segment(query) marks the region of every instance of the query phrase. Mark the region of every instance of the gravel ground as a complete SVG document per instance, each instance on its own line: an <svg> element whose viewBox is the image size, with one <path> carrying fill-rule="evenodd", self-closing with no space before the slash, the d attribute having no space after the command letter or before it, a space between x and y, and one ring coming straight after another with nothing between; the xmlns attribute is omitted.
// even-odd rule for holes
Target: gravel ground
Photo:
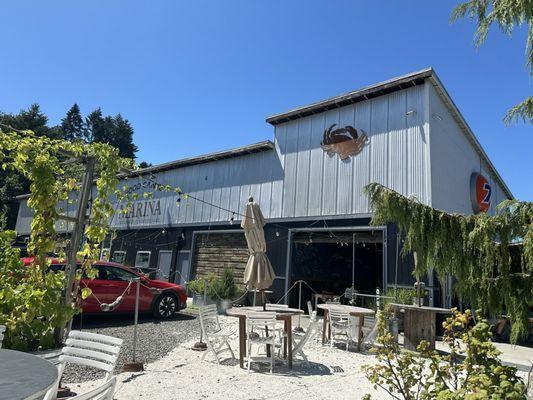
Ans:
<svg viewBox="0 0 533 400"><path fill-rule="evenodd" d="M193 316L186 314L178 314L170 320L158 320L147 315L139 317L137 348L137 360L146 364L161 359L181 343L187 342L199 336L200 329L198 320ZM120 374L123 363L131 361L133 353L133 315L107 315L101 316L84 317L82 323L82 330L89 332L104 334L124 339L115 372ZM103 378L104 372L88 367L68 364L63 375L63 383L75 383ZM72 327L76 330L80 328L80 320L75 320Z"/></svg>

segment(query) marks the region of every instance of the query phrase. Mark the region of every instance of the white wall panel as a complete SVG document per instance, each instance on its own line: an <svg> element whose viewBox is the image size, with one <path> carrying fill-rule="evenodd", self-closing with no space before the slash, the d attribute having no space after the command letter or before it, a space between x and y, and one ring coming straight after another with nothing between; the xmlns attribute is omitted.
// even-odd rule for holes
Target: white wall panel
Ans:
<svg viewBox="0 0 533 400"><path fill-rule="evenodd" d="M388 187L400 193L406 193L407 189L407 153L406 120L406 103L405 90L389 95L388 119Z"/></svg>
<svg viewBox="0 0 533 400"><path fill-rule="evenodd" d="M337 156L333 157L337 162L337 183L336 214L352 214L353 183L353 166L354 158L352 157L342 160ZM342 128L348 125L353 126L354 124L354 105L339 109L339 122L337 128Z"/></svg>
<svg viewBox="0 0 533 400"><path fill-rule="evenodd" d="M321 215L322 207L323 177L324 153L320 145L325 127L325 115L322 113L311 116L310 139L310 161L309 184L308 215L316 216Z"/></svg>
<svg viewBox="0 0 533 400"><path fill-rule="evenodd" d="M424 88L422 85L406 90L406 107L407 111L415 111L406 117L407 157L407 186L406 193L414 195L424 204L430 204L430 200L428 191L429 183L429 170L425 168L426 164L427 155L429 148L428 136L425 130L425 116L423 99L424 93Z"/></svg>
<svg viewBox="0 0 533 400"><path fill-rule="evenodd" d="M298 120L298 134L297 157L297 169L296 184L295 203L294 216L304 216L308 215L309 189L310 152L311 141L311 118L309 117Z"/></svg>
<svg viewBox="0 0 533 400"><path fill-rule="evenodd" d="M494 178L485 170L479 155L455 121L433 87L429 86L430 111L429 115L431 159L431 178L432 206L451 212L469 214L473 213L470 198L470 177L473 172L480 172L492 185L493 189L502 193L502 189L498 187Z"/></svg>
<svg viewBox="0 0 533 400"><path fill-rule="evenodd" d="M370 182L375 182L383 185L388 186L388 144L388 99L385 95L384 97L379 97L371 101L371 117L370 140Z"/></svg>
<svg viewBox="0 0 533 400"><path fill-rule="evenodd" d="M287 123L285 134L284 161L284 167L285 177L283 187L283 217L293 217L295 214L296 188L296 183L298 163L298 134L299 120L298 120Z"/></svg>
<svg viewBox="0 0 533 400"><path fill-rule="evenodd" d="M353 158L353 206L352 210L354 214L361 213L367 213L369 210L369 204L368 197L363 192L363 188L370 183L370 140L369 136L371 127L371 103L368 101L355 104L355 129L361 129L366 133L368 143L363 148L360 154Z"/></svg>
<svg viewBox="0 0 533 400"><path fill-rule="evenodd" d="M322 215L336 215L337 188L337 183L338 177L337 173L338 167L338 155L329 156L324 152L323 171L323 192L321 193L322 197ZM325 130L336 124L338 127L339 121L339 110L333 110L325 112Z"/></svg>

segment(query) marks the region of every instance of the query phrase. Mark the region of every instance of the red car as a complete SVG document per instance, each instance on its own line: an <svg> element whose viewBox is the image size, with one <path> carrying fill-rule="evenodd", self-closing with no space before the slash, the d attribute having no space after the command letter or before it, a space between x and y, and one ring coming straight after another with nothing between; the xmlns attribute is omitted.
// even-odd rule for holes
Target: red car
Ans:
<svg viewBox="0 0 533 400"><path fill-rule="evenodd" d="M80 283L80 288L89 287L93 293L82 302L83 313L103 313L107 311L102 311L101 303L110 304L123 294L123 301L112 311L107 312L122 313L134 312L135 306L136 283L134 282L128 290L126 290L131 279L139 276L141 280L139 303L139 312L150 312L157 318L168 318L186 307L187 295L183 286L163 281L150 279L139 273L123 265L111 262L99 261L92 265L97 271L97 277L93 279L83 278ZM64 270L65 262L52 258L50 267L52 271ZM30 265L31 258L22 259L25 265Z"/></svg>

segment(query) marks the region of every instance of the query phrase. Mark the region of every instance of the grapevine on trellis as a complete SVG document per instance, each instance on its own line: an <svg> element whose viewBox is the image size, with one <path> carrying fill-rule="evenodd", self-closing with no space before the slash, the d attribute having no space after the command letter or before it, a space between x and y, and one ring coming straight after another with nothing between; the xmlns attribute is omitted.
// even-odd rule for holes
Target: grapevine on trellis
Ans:
<svg viewBox="0 0 533 400"><path fill-rule="evenodd" d="M63 327L77 310L70 305L58 307L57 300L64 289L65 281L64 274L46 274L49 263L47 257L50 253L58 251L59 236L56 231L56 224L62 211L58 206L61 202L72 202L80 188L79 183L84 171L82 160L92 156L96 160L95 181L96 191L93 191L90 219L91 223L86 226L84 234L85 240L78 254L78 259L83 260L82 270L90 275L94 274L90 267L91 263L99 257L99 245L104 239L108 231L109 222L114 211L112 203L118 182L118 176L120 169L133 166L132 161L119 157L118 150L107 144L99 143L70 142L36 135L30 131L0 130L0 167L4 170L18 172L30 181L30 193L27 204L34 212L27 251L35 257L32 263L26 270L19 265L24 279L12 283L19 286L7 288L5 284L0 290L0 296L12 296L15 292L19 298L19 303L10 303L11 307L0 307L0 322L7 326L7 341L14 346L23 348L25 344L44 342L54 328ZM41 315L36 315L31 306L31 297L43 293L48 295L43 297L49 300L48 307L40 310ZM0 267L0 272L12 277L13 271ZM21 293L27 294L27 299L22 298ZM9 252L10 261L15 255ZM7 252L5 244L1 250ZM90 294L85 291L83 297Z"/></svg>
<svg viewBox="0 0 533 400"><path fill-rule="evenodd" d="M413 272L414 276L422 276L427 272L429 266L433 267L441 279L449 274L457 279L456 290L475 307L489 313L496 314L506 310L512 321L511 341L516 342L520 336L525 336L528 332L528 315L533 305L533 203L508 200L500 204L495 215L491 216L484 213L473 215L452 214L421 204L377 183L372 183L365 187L373 209L372 223L376 225L395 223L405 236L403 253L416 252L417 263Z"/></svg>

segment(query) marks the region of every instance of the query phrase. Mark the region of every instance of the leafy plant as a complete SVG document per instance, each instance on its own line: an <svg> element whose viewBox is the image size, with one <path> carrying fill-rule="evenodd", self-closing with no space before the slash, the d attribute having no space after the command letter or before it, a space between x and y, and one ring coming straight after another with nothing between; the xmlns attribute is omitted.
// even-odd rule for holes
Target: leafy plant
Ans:
<svg viewBox="0 0 533 400"><path fill-rule="evenodd" d="M419 355L413 352L402 351L387 328L387 319L385 311L378 314L378 328L377 347L371 350L377 355L378 365L365 365L364 370L367 377L375 386L384 389L393 399L416 400L436 400L526 399L527 387L516 373L516 368L502 365L498 357L500 353L492 344L489 324L484 319L471 328L472 317L470 310L463 313L453 309L453 315L444 322L444 341L450 348L449 354L443 355L429 348L429 344L423 340L418 347ZM371 395L366 395L364 399L370 399Z"/></svg>
<svg viewBox="0 0 533 400"><path fill-rule="evenodd" d="M0 294L0 324L5 325L7 329L3 343L3 347L27 351L50 348L54 346L54 329L64 326L74 313L74 309L61 306L61 297L64 286L65 278L63 272L45 274L42 278L34 273L31 267L24 267L20 259L20 250L12 247L12 243L16 237L16 233L12 231L0 231Z"/></svg>
<svg viewBox="0 0 533 400"><path fill-rule="evenodd" d="M413 289L399 288L396 292L394 296L395 296L395 301L400 304L412 304L412 299L418 296L418 294L417 290Z"/></svg>
<svg viewBox="0 0 533 400"><path fill-rule="evenodd" d="M381 225L394 222L405 237L402 253L416 252L416 261L413 276L423 276L432 265L441 279L449 274L456 278L458 292L476 308L480 308L487 314L491 313L496 314L506 310L512 321L511 341L516 342L519 337L528 334L528 313L533 304L533 202L505 201L498 206L496 215L490 216L484 213L473 215L451 214L413 201L375 182L364 188L369 195L373 211L372 224ZM521 241L522 252L517 252L517 241Z"/></svg>
<svg viewBox="0 0 533 400"><path fill-rule="evenodd" d="M238 289L235 283L233 271L230 267L225 267L220 278L217 278L214 282L212 288L215 293L215 297L212 298L220 298L224 300L231 300L235 298Z"/></svg>
<svg viewBox="0 0 533 400"><path fill-rule="evenodd" d="M108 225L114 210L111 201L113 195L120 199L121 192L116 189L118 182L118 173L123 167L130 166L130 161L120 158L116 149L104 143L87 144L80 142L72 142L36 135L31 131L10 130L6 132L0 129L0 167L6 172L19 173L30 182L30 194L27 205L33 210L33 216L28 251L35 258L27 268L22 266L8 244L13 234L7 231L1 232L4 238L0 250L0 257L6 258L0 269L5 276L1 279L3 300L0 309L0 321L7 322L6 345L21 348L47 347L51 344L50 335L53 330L64 326L79 307L80 298L89 294L78 290L79 277L84 273L91 277L94 273L90 267L100 252L99 247L108 232ZM47 273L49 265L47 255L52 252L61 253L57 246L59 239L56 230L56 224L66 224L60 218L62 203L71 203L77 196L80 188L79 183L85 169L81 160L94 159L97 165L95 183L96 189L93 193L90 218L91 223L85 229L85 241L77 253L77 258L83 261L82 267L71 287L62 273L55 274ZM56 343L61 340L60 334L55 336ZM73 301L67 301L71 292ZM11 279L14 275L21 279Z"/></svg>
<svg viewBox="0 0 533 400"><path fill-rule="evenodd" d="M198 295L204 295L206 281L208 286L208 291L207 295L213 299L209 291L209 287L211 287L216 280L216 275L212 274L202 277L198 277L197 279L189 281L187 284L187 288L191 290L194 293Z"/></svg>

